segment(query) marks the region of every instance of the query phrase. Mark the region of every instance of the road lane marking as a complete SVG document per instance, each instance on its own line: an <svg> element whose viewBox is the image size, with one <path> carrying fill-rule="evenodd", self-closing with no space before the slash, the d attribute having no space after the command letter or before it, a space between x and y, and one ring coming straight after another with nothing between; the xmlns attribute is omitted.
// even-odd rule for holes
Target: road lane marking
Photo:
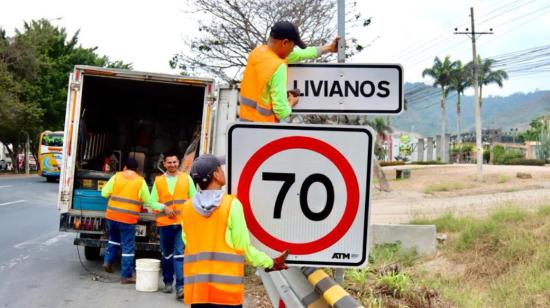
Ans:
<svg viewBox="0 0 550 308"><path fill-rule="evenodd" d="M0 206L5 206L13 204L22 203L20 202L24 202L27 200L15 200L17 201L13 201L4 203L0 203Z"/></svg>
<svg viewBox="0 0 550 308"><path fill-rule="evenodd" d="M42 241L45 239L52 238L50 237L60 232L56 230L55 230L39 236L33 239L22 242L17 244L13 246L14 248L19 249L26 247L26 246L35 245L40 244L38 243Z"/></svg>
<svg viewBox="0 0 550 308"><path fill-rule="evenodd" d="M8 188L13 186L11 185L3 185L5 186L0 186L0 188Z"/></svg>

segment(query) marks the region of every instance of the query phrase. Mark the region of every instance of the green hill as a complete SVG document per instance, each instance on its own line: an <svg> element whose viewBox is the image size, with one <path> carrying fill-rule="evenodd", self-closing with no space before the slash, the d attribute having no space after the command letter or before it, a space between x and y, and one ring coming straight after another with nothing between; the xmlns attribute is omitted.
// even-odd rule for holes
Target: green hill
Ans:
<svg viewBox="0 0 550 308"><path fill-rule="evenodd" d="M482 120L483 128L499 128L505 131L514 128L525 129L533 118L550 113L550 91L536 91L529 93L516 93L509 96L491 96L483 98L482 107ZM400 130L417 132L426 136L433 136L440 133L440 124L439 89L420 83L411 84L405 83L405 96L408 101L408 110L392 118L392 126ZM462 114L461 119L462 132L474 130L474 101L473 96L461 97ZM446 106L447 133L456 134L456 95L452 92L447 99Z"/></svg>

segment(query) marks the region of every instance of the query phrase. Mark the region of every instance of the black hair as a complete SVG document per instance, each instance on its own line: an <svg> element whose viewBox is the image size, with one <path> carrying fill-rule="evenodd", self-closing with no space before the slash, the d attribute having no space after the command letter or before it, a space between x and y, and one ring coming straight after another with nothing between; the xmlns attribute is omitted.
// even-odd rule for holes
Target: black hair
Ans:
<svg viewBox="0 0 550 308"><path fill-rule="evenodd" d="M131 158L129 158L125 161L124 165L127 169L135 171L137 171L138 167L138 163L135 159Z"/></svg>
<svg viewBox="0 0 550 308"><path fill-rule="evenodd" d="M174 156L179 159L179 156L177 151L173 150L170 150L163 153L163 159L165 161L167 157L171 157Z"/></svg>

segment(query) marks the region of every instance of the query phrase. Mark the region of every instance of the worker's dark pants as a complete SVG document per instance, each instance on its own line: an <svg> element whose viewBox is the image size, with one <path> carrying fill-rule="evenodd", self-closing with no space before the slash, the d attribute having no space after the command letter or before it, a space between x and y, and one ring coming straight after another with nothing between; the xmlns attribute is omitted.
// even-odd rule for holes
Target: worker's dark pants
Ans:
<svg viewBox="0 0 550 308"><path fill-rule="evenodd" d="M161 265L162 263L163 280L166 285L172 285L174 278L174 273L176 280L176 290L183 288L183 254L184 246L182 238L182 234L181 225L171 225L157 228L159 229L162 258Z"/></svg>
<svg viewBox="0 0 550 308"><path fill-rule="evenodd" d="M127 224L107 219L108 231L109 237L108 246L104 258L104 264L113 264L120 250L121 252L121 278L128 278L133 276L135 241L135 224Z"/></svg>

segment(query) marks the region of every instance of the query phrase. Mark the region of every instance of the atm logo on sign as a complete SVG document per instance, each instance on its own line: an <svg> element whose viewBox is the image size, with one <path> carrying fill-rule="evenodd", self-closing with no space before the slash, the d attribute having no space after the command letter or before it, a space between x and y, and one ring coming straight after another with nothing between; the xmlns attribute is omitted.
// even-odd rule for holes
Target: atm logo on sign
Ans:
<svg viewBox="0 0 550 308"><path fill-rule="evenodd" d="M349 260L351 258L351 254L349 253L335 253L332 255L332 259L343 260Z"/></svg>

